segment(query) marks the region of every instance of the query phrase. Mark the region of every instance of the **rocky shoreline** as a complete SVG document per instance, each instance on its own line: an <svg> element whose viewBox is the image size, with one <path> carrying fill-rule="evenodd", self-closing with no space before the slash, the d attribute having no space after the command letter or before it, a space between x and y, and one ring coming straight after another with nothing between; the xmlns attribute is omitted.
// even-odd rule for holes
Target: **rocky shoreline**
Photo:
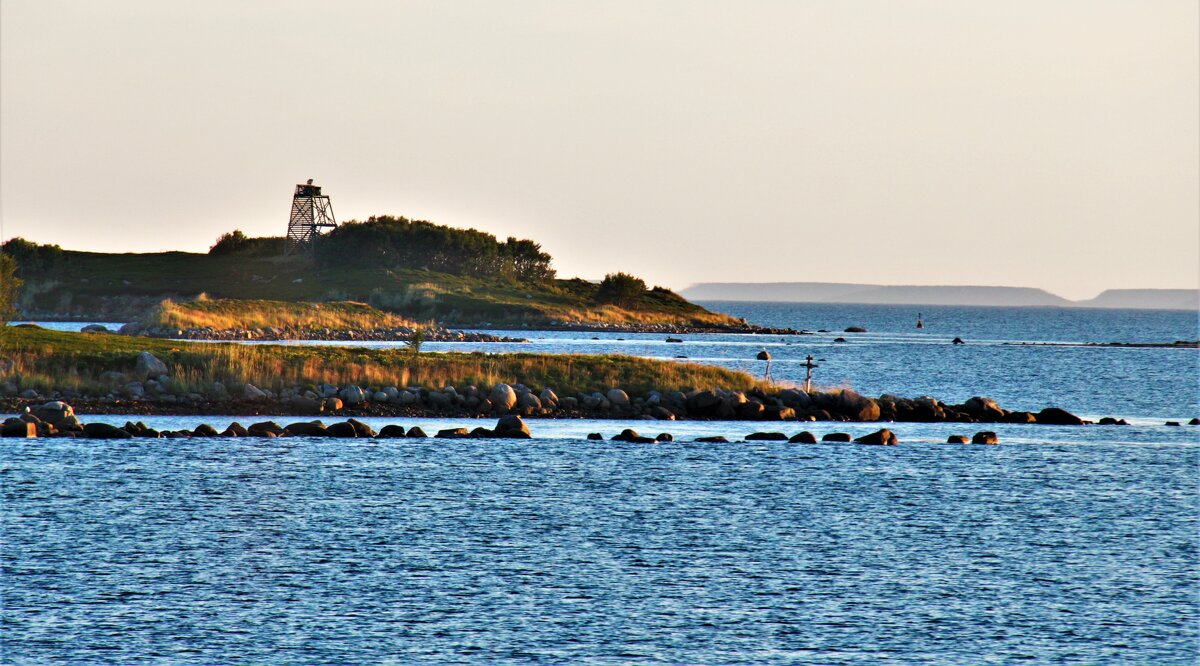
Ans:
<svg viewBox="0 0 1200 666"><path fill-rule="evenodd" d="M499 417L494 427L461 427L442 429L429 436L420 426L404 427L397 424L387 424L378 431L354 417L328 424L321 420L299 421L283 426L272 420L255 422L246 427L235 421L221 431L203 422L191 429L157 430L141 422L127 421L123 427L101 422L82 423L71 405L58 400L29 407L20 415L8 418L0 425L0 437L25 439L43 437L97 439L176 438L206 438L215 437L238 438L316 437L385 439L400 438L481 439L533 439L532 432L523 417L513 414ZM757 431L732 440L724 436L701 436L691 440L698 443L760 442L786 442L792 444L847 443L888 446L899 444L899 437L887 427L855 438L847 432L828 432L819 439L808 430L789 435L780 431ZM662 432L654 436L642 435L632 428L627 428L607 441L650 444L677 441L670 432ZM946 444L999 444L999 436L993 431L979 431L969 438L965 435L953 434L946 439ZM587 435L586 440L606 440L603 434L596 432ZM1200 425L1200 419L1193 419L1189 425Z"/></svg>
<svg viewBox="0 0 1200 666"><path fill-rule="evenodd" d="M135 322L126 324L115 333L122 335L172 339L215 341L274 341L297 340L342 341L412 341L418 329L412 327L388 327L372 329L348 329L277 327L247 329L237 328L231 329L197 328L181 329L158 326L147 327ZM432 327L420 329L423 342L461 342L526 343L528 339L494 335L486 333ZM99 333L112 332L102 325L94 324L81 329L86 333Z"/></svg>
<svg viewBox="0 0 1200 666"><path fill-rule="evenodd" d="M889 394L872 399L847 389L809 393L796 388L784 388L769 393L759 389L747 391L726 390L652 391L633 395L619 388L560 396L550 386L538 390L519 384L438 388L346 385L293 386L276 391L247 384L231 387L215 381L199 390L176 391L162 363L146 352L139 358L138 375L145 379L130 381L101 396L85 395L71 389L40 392L29 388L17 394L12 384L0 385L0 411L18 412L51 401L69 401L92 413L155 415L179 414L430 417L494 417L514 415L530 418L614 418L667 421L694 420L897 422L1033 423L1057 425L1083 425L1089 422L1054 406L1036 412L1005 410L987 397L974 397L960 405L948 404L931 397L905 398ZM1105 421L1120 425L1125 421L1113 418Z"/></svg>

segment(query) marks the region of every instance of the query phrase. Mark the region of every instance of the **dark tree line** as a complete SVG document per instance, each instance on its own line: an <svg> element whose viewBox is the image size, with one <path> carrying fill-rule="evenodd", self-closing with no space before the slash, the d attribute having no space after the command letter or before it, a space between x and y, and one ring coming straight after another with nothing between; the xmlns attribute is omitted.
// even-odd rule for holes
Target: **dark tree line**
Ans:
<svg viewBox="0 0 1200 666"><path fill-rule="evenodd" d="M347 261L390 268L413 268L476 277L505 277L527 281L546 281L554 278L550 255L542 251L537 242L510 237L501 243L493 235L473 229L458 229L400 217L372 216L366 222L346 222L320 238L316 247L317 260L324 266L336 265Z"/></svg>

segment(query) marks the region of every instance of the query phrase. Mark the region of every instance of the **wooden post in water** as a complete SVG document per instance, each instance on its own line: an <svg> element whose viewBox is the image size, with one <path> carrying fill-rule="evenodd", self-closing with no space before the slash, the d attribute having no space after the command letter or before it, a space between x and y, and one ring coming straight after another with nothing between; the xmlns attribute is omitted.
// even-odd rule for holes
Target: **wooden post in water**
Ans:
<svg viewBox="0 0 1200 666"><path fill-rule="evenodd" d="M802 366L806 368L805 393L811 392L811 386L812 370L818 366L813 363L813 356L809 355L806 358L806 363Z"/></svg>

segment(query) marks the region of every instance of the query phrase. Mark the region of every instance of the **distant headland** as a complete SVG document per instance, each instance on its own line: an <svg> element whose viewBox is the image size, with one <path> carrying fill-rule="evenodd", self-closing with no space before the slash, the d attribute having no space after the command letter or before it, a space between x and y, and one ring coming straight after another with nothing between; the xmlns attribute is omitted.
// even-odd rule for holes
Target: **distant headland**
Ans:
<svg viewBox="0 0 1200 666"><path fill-rule="evenodd" d="M996 306L1031 307L1073 307L1147 309L1200 310L1200 289L1109 289L1093 299L1073 301L1038 288L990 286L911 286L810 282L774 282L770 283L698 283L680 291L681 295L692 301L713 301L720 300L825 303Z"/></svg>

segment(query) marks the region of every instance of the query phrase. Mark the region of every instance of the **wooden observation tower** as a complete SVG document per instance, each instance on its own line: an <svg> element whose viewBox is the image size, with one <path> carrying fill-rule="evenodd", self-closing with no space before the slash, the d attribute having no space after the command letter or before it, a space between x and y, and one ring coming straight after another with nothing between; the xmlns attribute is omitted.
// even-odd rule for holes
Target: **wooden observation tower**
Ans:
<svg viewBox="0 0 1200 666"><path fill-rule="evenodd" d="M311 253L315 246L316 239L322 228L335 228L337 224L332 209L329 196L322 194L320 186L313 185L312 179L308 179L306 184L296 184L294 193L287 235L285 254L289 255L299 252Z"/></svg>

